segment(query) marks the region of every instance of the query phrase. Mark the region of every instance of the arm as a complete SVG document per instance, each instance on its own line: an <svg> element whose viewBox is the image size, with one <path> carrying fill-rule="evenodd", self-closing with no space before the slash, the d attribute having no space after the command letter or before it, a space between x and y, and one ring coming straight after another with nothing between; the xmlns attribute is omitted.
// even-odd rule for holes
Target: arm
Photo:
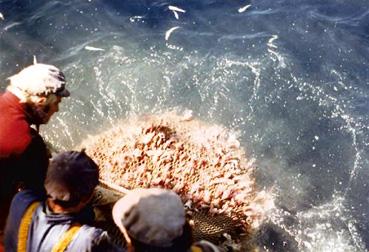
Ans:
<svg viewBox="0 0 369 252"><path fill-rule="evenodd" d="M110 237L106 231L103 231L99 236L94 239L94 244L93 244L91 252L125 252L125 250L123 248L119 247L112 242L110 238Z"/></svg>

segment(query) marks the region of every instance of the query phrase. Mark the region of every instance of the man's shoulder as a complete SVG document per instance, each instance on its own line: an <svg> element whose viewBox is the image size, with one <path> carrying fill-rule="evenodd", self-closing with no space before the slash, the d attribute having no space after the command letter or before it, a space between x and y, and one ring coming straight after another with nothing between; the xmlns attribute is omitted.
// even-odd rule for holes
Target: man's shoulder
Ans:
<svg viewBox="0 0 369 252"><path fill-rule="evenodd" d="M98 252L124 252L123 248L121 248L116 245L112 242L111 238L107 232L102 229L93 226L87 225L83 225L79 233L80 234L78 238L80 241L89 242L91 247L91 251Z"/></svg>
<svg viewBox="0 0 369 252"><path fill-rule="evenodd" d="M108 242L110 239L110 237L107 232L100 228L85 224L81 226L81 229L79 233L85 237L82 239L86 239L86 236L90 238L88 239L93 243L97 243L103 242L107 240Z"/></svg>
<svg viewBox="0 0 369 252"><path fill-rule="evenodd" d="M23 152L31 141L32 139L31 129L29 123L25 119L25 118L22 114L18 114L11 111L0 106L1 113L0 114L0 156L6 156L10 155L19 154Z"/></svg>
<svg viewBox="0 0 369 252"><path fill-rule="evenodd" d="M6 246L14 247L14 242L17 236L19 226L24 214L27 209L32 203L37 201L41 201L41 196L29 190L25 190L16 194L13 199L11 204L6 226L5 230L5 234L4 238Z"/></svg>
<svg viewBox="0 0 369 252"><path fill-rule="evenodd" d="M14 196L14 197L12 201L12 205L19 207L23 207L21 208L27 207L34 202L43 200L42 196L38 193L35 192L31 190L24 190L19 192Z"/></svg>

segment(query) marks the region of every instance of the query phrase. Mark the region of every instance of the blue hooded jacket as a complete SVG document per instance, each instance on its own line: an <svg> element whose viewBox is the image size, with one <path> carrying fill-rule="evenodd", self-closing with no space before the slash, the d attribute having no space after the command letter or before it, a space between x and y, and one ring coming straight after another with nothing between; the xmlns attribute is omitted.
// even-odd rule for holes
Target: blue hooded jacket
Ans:
<svg viewBox="0 0 369 252"><path fill-rule="evenodd" d="M88 224L93 223L94 214L91 207L87 207L79 213L75 214L53 214L48 208L45 201L37 194L29 190L25 190L16 194L11 205L4 236L5 251L10 252L17 252L18 242L18 233L22 217L29 206L35 201L39 201L40 205L36 209L33 216L28 235L27 248L27 252L50 252L54 246L73 223L80 223L82 226L76 235L66 249L65 252L123 252L124 250L114 245L111 241L109 236L106 231L94 227Z"/></svg>

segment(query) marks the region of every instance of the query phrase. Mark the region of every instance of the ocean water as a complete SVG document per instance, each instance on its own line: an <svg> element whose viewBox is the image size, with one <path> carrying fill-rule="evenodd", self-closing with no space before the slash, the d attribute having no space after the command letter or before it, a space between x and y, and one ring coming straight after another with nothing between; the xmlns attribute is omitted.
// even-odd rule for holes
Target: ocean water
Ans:
<svg viewBox="0 0 369 252"><path fill-rule="evenodd" d="M276 195L276 208L257 232L257 243L261 251L369 251L369 13L368 2L363 0L344 1L340 0L277 0L273 1L199 0L174 1L142 0L66 0L62 1L20 0L0 0L0 91L6 88L5 79L31 63L35 54L39 62L58 65L65 72L72 97L62 101L59 112L40 132L59 150L67 150L76 146L89 135L94 135L113 125L118 120L133 114L158 113L175 108L180 110L191 109L195 116L211 123L223 125L237 132L241 143L248 153L257 160L257 178L260 188L273 188Z"/></svg>

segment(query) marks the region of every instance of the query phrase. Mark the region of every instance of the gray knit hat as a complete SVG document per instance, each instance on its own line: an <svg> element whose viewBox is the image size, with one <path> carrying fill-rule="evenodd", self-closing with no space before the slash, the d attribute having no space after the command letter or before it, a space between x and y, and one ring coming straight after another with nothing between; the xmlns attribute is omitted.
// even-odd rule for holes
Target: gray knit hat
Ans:
<svg viewBox="0 0 369 252"><path fill-rule="evenodd" d="M119 200L117 202L113 208L113 219L117 226L125 229L130 236L139 241L145 244L160 247L167 247L171 246L174 240L182 235L186 219L184 207L180 198L177 194L172 191L158 188L153 188L149 189L135 189Z"/></svg>

